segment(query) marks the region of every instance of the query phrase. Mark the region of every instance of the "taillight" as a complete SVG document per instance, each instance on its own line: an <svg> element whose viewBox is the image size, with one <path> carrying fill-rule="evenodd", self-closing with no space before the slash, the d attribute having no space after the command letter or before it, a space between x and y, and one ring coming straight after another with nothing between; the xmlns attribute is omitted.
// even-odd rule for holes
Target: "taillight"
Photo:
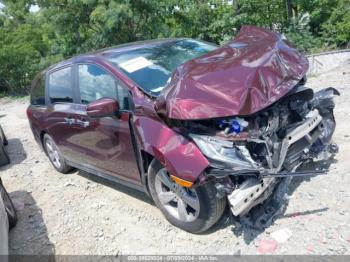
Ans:
<svg viewBox="0 0 350 262"><path fill-rule="evenodd" d="M30 120L32 118L33 114L33 112L29 106L26 111L27 112L27 116Z"/></svg>

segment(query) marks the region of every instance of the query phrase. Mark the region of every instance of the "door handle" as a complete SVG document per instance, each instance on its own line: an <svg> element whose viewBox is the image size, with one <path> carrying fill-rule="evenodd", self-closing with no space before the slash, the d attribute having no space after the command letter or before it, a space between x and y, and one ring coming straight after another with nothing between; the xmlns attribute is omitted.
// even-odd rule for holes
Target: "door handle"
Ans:
<svg viewBox="0 0 350 262"><path fill-rule="evenodd" d="M76 122L78 124L85 128L89 126L90 124L90 122L85 120L81 120L77 119Z"/></svg>
<svg viewBox="0 0 350 262"><path fill-rule="evenodd" d="M74 124L75 120L76 119L70 118L64 118L65 122L69 125L70 125Z"/></svg>

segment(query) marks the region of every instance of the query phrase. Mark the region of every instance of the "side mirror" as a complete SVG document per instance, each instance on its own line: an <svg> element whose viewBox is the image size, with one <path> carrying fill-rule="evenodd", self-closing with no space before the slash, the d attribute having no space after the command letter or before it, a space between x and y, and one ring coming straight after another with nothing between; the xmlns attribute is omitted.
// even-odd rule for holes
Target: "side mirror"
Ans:
<svg viewBox="0 0 350 262"><path fill-rule="evenodd" d="M117 112L118 114L119 108L119 103L117 100L109 98L101 98L88 104L86 109L87 115L94 118L112 116L116 115Z"/></svg>

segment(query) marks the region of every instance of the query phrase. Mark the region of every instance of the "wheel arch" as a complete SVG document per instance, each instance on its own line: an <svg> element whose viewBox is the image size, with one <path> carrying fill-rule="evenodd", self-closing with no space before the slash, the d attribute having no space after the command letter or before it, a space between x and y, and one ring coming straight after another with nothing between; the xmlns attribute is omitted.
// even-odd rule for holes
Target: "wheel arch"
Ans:
<svg viewBox="0 0 350 262"><path fill-rule="evenodd" d="M46 134L48 133L44 130L43 129L40 133L40 142L43 149L45 148L44 145L44 138L45 134Z"/></svg>
<svg viewBox="0 0 350 262"><path fill-rule="evenodd" d="M141 159L141 166L142 164L141 170L143 170L143 172L141 172L141 180L143 184L146 189L147 193L150 194L150 192L148 184L148 171L154 159L155 159L154 156L147 152L141 149L140 151Z"/></svg>

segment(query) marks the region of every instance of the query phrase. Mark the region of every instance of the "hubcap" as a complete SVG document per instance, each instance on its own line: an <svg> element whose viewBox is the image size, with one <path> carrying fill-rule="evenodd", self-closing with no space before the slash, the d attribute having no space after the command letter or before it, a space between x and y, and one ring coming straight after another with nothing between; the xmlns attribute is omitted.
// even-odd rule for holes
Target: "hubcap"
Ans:
<svg viewBox="0 0 350 262"><path fill-rule="evenodd" d="M48 155L51 161L55 167L59 169L61 166L61 160L59 155L58 150L56 146L52 141L48 140L46 142L46 147Z"/></svg>
<svg viewBox="0 0 350 262"><path fill-rule="evenodd" d="M158 199L162 206L167 210L170 215L179 220L185 222L192 222L198 217L200 209L200 204L199 199L195 190L187 188L180 186L171 180L168 173L165 168L162 168L157 174L155 183L155 187Z"/></svg>

